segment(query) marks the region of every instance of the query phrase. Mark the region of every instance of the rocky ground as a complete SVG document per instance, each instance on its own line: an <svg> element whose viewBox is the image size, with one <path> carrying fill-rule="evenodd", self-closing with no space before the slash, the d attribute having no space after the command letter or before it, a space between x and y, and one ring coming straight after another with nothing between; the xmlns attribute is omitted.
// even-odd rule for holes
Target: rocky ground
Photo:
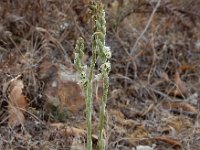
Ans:
<svg viewBox="0 0 200 150"><path fill-rule="evenodd" d="M106 122L104 133L105 141L107 150L170 150L178 149L183 150L200 150L199 102L200 70L200 0L194 0L189 1L183 0L154 0L116 0L112 1L104 1L105 5L107 25L107 37L106 44L111 47L112 55L111 61L112 67L110 75L110 86L107 105ZM84 150L86 141L85 109L84 96L81 88L78 84L79 80L78 75L73 65L76 39L81 36L86 40L84 63L89 65L91 53L91 38L92 32L91 15L89 9L89 0L55 0L39 0L35 1L23 0L13 1L0 1L0 116L0 149L9 150L35 150L39 149L50 150L64 150L68 149L75 150ZM93 145L96 150L99 115L99 109L101 98L102 82L94 82L94 88L93 98L94 102L92 119L93 123ZM96 74L98 70L98 64L95 69Z"/></svg>

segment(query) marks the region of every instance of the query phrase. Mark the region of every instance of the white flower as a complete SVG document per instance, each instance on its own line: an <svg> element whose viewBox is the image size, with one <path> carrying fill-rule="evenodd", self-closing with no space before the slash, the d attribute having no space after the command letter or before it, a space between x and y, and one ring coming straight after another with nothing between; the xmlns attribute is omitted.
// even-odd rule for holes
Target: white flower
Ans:
<svg viewBox="0 0 200 150"><path fill-rule="evenodd" d="M95 79L96 81L100 81L102 78L102 74L97 74L96 76L95 74Z"/></svg>
<svg viewBox="0 0 200 150"><path fill-rule="evenodd" d="M104 53L107 59L110 59L111 57L111 52L110 47L106 46L104 48Z"/></svg>

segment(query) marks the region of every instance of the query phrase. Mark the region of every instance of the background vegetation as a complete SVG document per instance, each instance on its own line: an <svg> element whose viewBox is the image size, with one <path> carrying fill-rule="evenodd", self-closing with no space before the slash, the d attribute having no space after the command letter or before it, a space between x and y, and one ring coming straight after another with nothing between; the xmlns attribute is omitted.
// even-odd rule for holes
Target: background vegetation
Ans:
<svg viewBox="0 0 200 150"><path fill-rule="evenodd" d="M112 1L104 1L106 7L107 35L106 40L112 51L110 81L110 87L107 104L106 125L104 129L104 139L106 143L106 149L118 149L122 150L145 147L161 150L188 149L199 150L199 125L200 47L200 1L196 0L114 0ZM1 149L84 149L86 141L84 102L73 65L76 39L81 36L87 41L85 46L86 50L83 63L90 64L92 27L89 10L89 0L48 0L0 1L0 105L0 134L1 138L0 145ZM93 144L97 146L97 130L99 119L99 106L102 90L102 82L96 82L94 86L94 110L92 118L93 124ZM95 68L96 73L100 72L98 64Z"/></svg>

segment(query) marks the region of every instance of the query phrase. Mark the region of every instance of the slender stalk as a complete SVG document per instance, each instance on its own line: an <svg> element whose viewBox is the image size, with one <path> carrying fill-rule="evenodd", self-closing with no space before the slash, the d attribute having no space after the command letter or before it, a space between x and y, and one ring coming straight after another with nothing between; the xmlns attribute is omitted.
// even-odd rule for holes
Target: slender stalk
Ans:
<svg viewBox="0 0 200 150"><path fill-rule="evenodd" d="M92 150L92 122L91 118L92 114L92 102L93 102L92 98L92 94L93 92L92 87L94 72L94 68L96 63L97 57L98 56L99 57L102 64L101 67L101 73L95 76L101 77L99 78L103 80L103 91L101 108L100 117L99 127L98 144L99 150L103 150L104 148L103 137L103 131L105 119L105 115L107 98L109 85L109 77L108 77L110 70L110 64L109 60L111 56L110 48L105 46L106 26L105 27L106 22L105 17L104 7L100 0L94 0L91 6L92 18L94 22L94 33L92 36L92 58L89 70L89 72L87 75L87 66L83 66L81 63L84 54L83 49L84 51L84 42L82 38L77 39L76 47L75 60L75 65L80 74L81 79L81 83L83 86L85 95L86 109L87 134L87 150Z"/></svg>
<svg viewBox="0 0 200 150"><path fill-rule="evenodd" d="M95 21L95 32L93 35L93 44L98 50L98 55L100 58L102 64L101 67L101 71L100 75L103 81L103 92L102 99L100 116L99 129L98 142L98 146L99 150L103 150L105 145L103 141L103 131L105 119L105 115L107 98L109 85L109 80L108 76L110 71L110 64L109 60L111 57L111 55L110 48L105 46L106 27L105 13L103 4L99 1L98 1L94 10L95 14L96 13L94 17Z"/></svg>
<svg viewBox="0 0 200 150"><path fill-rule="evenodd" d="M90 84L89 86L90 83L88 82L87 88L85 92L86 94L87 92L86 97L86 120L87 124L86 122L87 126L87 150L92 150L92 129L91 116L92 112L91 111L91 107L92 107L90 94L91 88Z"/></svg>
<svg viewBox="0 0 200 150"><path fill-rule="evenodd" d="M90 67L90 69L88 77L87 93L86 106L86 110L87 126L87 142L88 140L87 145L87 150L92 150L92 125L91 121L92 111L93 110L92 105L93 100L92 99L92 92L93 94L92 87L93 77L95 64L96 62L96 49L93 45L92 48L93 46L92 51L92 59Z"/></svg>
<svg viewBox="0 0 200 150"><path fill-rule="evenodd" d="M102 102L100 116L99 131L98 140L98 144L99 150L103 150L104 149L104 145L105 145L103 141L103 131L105 116L106 107L107 97L109 85L109 78L107 77L105 77L103 83L103 91Z"/></svg>
<svg viewBox="0 0 200 150"><path fill-rule="evenodd" d="M75 59L74 63L76 67L76 68L79 72L81 80L81 83L83 86L85 96L86 110L86 117L87 135L87 150L92 150L92 126L91 122L92 106L92 79L94 67L92 64L95 64L95 59L92 59L90 70L89 74L89 78L87 75L87 67L82 65L81 62L82 58L84 54L83 49L84 51L84 42L82 38L79 38L76 43L76 48ZM95 58L94 55L93 58Z"/></svg>

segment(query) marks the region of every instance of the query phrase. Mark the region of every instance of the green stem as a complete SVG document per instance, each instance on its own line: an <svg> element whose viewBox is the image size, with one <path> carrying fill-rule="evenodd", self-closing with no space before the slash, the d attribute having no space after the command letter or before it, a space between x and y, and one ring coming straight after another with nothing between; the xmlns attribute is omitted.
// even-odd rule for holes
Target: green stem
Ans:
<svg viewBox="0 0 200 150"><path fill-rule="evenodd" d="M89 84L91 83L88 83L87 88L85 92L86 98L86 114L87 130L87 150L92 150L92 132L91 117L91 111L92 113L91 108L91 104L92 106L91 102L90 93L91 89Z"/></svg>
<svg viewBox="0 0 200 150"><path fill-rule="evenodd" d="M103 91L101 109L100 116L99 131L98 140L98 144L99 150L103 150L104 149L103 136L103 132L105 116L107 97L109 85L109 79L108 75L110 71L110 65L109 60L111 56L110 48L105 46L106 26L105 27L106 22L105 17L104 7L100 0L93 0L93 2L91 6L91 10L93 15L94 23L95 21L94 28L94 33L92 36L92 58L89 70L89 72L87 75L87 67L83 66L81 63L82 58L84 54L83 49L84 51L84 42L82 38L79 38L77 42L76 47L77 52L75 55L75 65L81 76L81 81L84 88L86 107L86 111L87 133L87 150L92 150L92 102L93 102L92 98L93 90L92 92L93 77L97 56L97 54L100 59L102 64L101 73L103 81Z"/></svg>
<svg viewBox="0 0 200 150"><path fill-rule="evenodd" d="M98 140L98 144L99 150L103 150L104 149L103 136L103 131L105 119L105 115L106 105L108 92L109 84L109 80L108 76L105 76L103 80L104 81L103 84L103 91L102 102L100 116L100 120L99 131Z"/></svg>
<svg viewBox="0 0 200 150"><path fill-rule="evenodd" d="M92 83L94 71L94 69L96 61L96 49L93 45L92 52L92 59L91 63L90 68L88 79L87 89L86 94L87 92L86 97L86 111L87 127L87 150L92 150L92 125L91 121L92 115L92 101L93 103L92 96Z"/></svg>

